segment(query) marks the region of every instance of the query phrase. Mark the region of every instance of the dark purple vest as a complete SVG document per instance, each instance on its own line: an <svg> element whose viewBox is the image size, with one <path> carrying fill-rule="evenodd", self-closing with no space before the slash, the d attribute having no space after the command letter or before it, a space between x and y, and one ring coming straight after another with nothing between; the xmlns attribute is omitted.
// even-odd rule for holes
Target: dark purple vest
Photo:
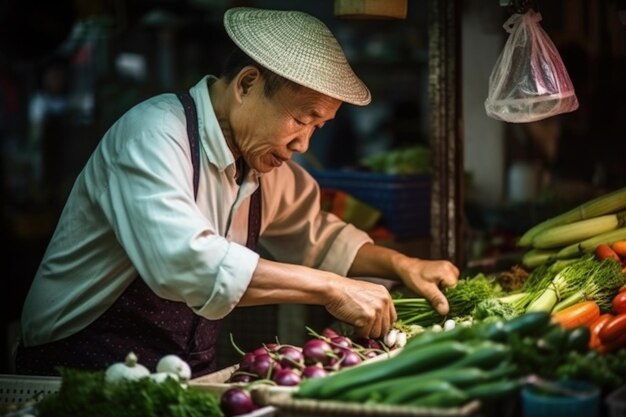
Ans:
<svg viewBox="0 0 626 417"><path fill-rule="evenodd" d="M31 347L18 346L16 360L16 371L21 374L42 375L57 375L56 367L63 367L94 370L103 370L111 364L123 361L128 352L134 352L141 363L154 372L159 359L168 354L176 354L189 363L193 378L215 371L216 348L221 320L209 320L197 315L184 303L167 300L159 297L149 288L141 277L137 277L105 313L81 331L66 338L47 344ZM194 192L197 197L199 174L199 138L195 103L188 93L178 95L184 107L187 120L187 130L192 155ZM255 251L259 234L261 213L260 186L251 197L248 230L247 247Z"/></svg>

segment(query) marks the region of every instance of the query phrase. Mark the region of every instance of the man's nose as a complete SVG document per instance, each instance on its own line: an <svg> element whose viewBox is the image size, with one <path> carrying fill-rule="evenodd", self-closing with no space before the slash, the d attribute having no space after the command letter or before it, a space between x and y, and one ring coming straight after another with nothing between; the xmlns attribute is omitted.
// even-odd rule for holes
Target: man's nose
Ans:
<svg viewBox="0 0 626 417"><path fill-rule="evenodd" d="M295 138L291 141L289 145L289 149L294 152L301 153L305 153L308 149L311 138L315 128L313 127L301 133Z"/></svg>

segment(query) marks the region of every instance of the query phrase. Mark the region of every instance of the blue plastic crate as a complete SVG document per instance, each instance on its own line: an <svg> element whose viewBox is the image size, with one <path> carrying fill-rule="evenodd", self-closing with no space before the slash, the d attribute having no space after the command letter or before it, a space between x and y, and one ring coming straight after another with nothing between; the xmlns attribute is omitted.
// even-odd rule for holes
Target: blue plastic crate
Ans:
<svg viewBox="0 0 626 417"><path fill-rule="evenodd" d="M417 237L428 236L430 232L430 175L393 175L370 172L332 170L310 172L322 188L333 189L343 191L381 211L382 215L381 220L382 225L386 227L395 235L397 239L404 240Z"/></svg>

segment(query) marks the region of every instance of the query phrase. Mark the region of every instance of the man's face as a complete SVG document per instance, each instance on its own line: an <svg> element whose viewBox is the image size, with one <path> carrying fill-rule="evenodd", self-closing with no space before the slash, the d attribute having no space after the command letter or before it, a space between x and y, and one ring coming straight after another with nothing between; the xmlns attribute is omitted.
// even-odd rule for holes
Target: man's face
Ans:
<svg viewBox="0 0 626 417"><path fill-rule="evenodd" d="M280 166L285 161L291 159L294 153L304 153L308 148L310 139L316 128L322 127L324 123L334 118L341 101L306 88L301 88L295 91L284 86L271 97L266 97L263 91L263 79L258 79L243 100L240 107L231 120L235 143L249 166L261 173L269 172L274 168Z"/></svg>

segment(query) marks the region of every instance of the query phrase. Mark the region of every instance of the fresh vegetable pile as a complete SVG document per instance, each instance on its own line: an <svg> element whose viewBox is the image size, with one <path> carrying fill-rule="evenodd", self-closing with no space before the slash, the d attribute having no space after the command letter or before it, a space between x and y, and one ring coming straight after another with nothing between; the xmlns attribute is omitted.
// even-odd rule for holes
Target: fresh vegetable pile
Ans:
<svg viewBox="0 0 626 417"><path fill-rule="evenodd" d="M387 352L391 349L401 347L406 343L406 335L398 330L394 330L387 335L385 341L367 338L356 340L341 334L329 327L323 330L321 335L308 328L312 337L301 346L277 343L267 343L249 352L244 352L232 341L233 346L243 356L236 369L227 382L234 382L247 383L255 381L262 381L281 386L291 386L298 385L303 379L318 378L338 370L359 364L365 360Z"/></svg>
<svg viewBox="0 0 626 417"><path fill-rule="evenodd" d="M385 360L365 364L339 372L324 378L303 381L294 395L299 398L303 398L349 402L366 402L387 404L438 407L452 407L462 405L472 400L494 400L517 392L525 382L524 376L534 373L541 377L553 378L557 368L564 363L565 351L587 352L590 335L587 328L566 329L550 322L550 314L537 312L522 315L510 320L477 324L471 327L458 326L447 332L426 331L412 338L396 356Z"/></svg>
<svg viewBox="0 0 626 417"><path fill-rule="evenodd" d="M197 417L223 416L219 403L219 399L216 394L190 387L186 388L175 378L166 378L160 382L147 376L137 379L121 379L116 382L106 382L104 371L92 372L68 369L61 369L62 385L58 393L48 395L35 405L38 417L63 417L70 416L115 417L123 416L128 417L178 417L182 416Z"/></svg>
<svg viewBox="0 0 626 417"><path fill-rule="evenodd" d="M406 333L394 328L381 340L367 338L353 339L327 326L320 335L309 328L308 330L312 337L301 346L277 343L266 343L249 352L242 351L230 337L232 345L242 355L242 359L227 382L237 384L224 392L221 396L221 407L227 417L249 413L259 407L254 401L251 391L259 384L265 384L281 386L296 386L306 380L324 377L337 371L355 366L367 360L404 346L407 339Z"/></svg>
<svg viewBox="0 0 626 417"><path fill-rule="evenodd" d="M571 210L544 221L531 228L523 234L518 243L520 246L528 249L523 258L523 263L526 268L532 269L544 263L562 259L569 259L576 258L586 253L594 253L600 245L604 245L602 250L616 242L626 240L626 187L588 201ZM626 242L617 246L623 250ZM605 257L610 255L602 255L601 260Z"/></svg>
<svg viewBox="0 0 626 417"><path fill-rule="evenodd" d="M479 274L473 277L460 280L455 287L447 288L443 291L450 305L450 311L449 316L453 318L458 318L470 315L475 306L483 300L493 298L500 294L500 289L493 278L487 276L482 274ZM398 318L403 324L416 324L424 327L443 323L442 317L437 311L433 309L428 300L422 297L408 297L406 298L395 296L393 300Z"/></svg>

